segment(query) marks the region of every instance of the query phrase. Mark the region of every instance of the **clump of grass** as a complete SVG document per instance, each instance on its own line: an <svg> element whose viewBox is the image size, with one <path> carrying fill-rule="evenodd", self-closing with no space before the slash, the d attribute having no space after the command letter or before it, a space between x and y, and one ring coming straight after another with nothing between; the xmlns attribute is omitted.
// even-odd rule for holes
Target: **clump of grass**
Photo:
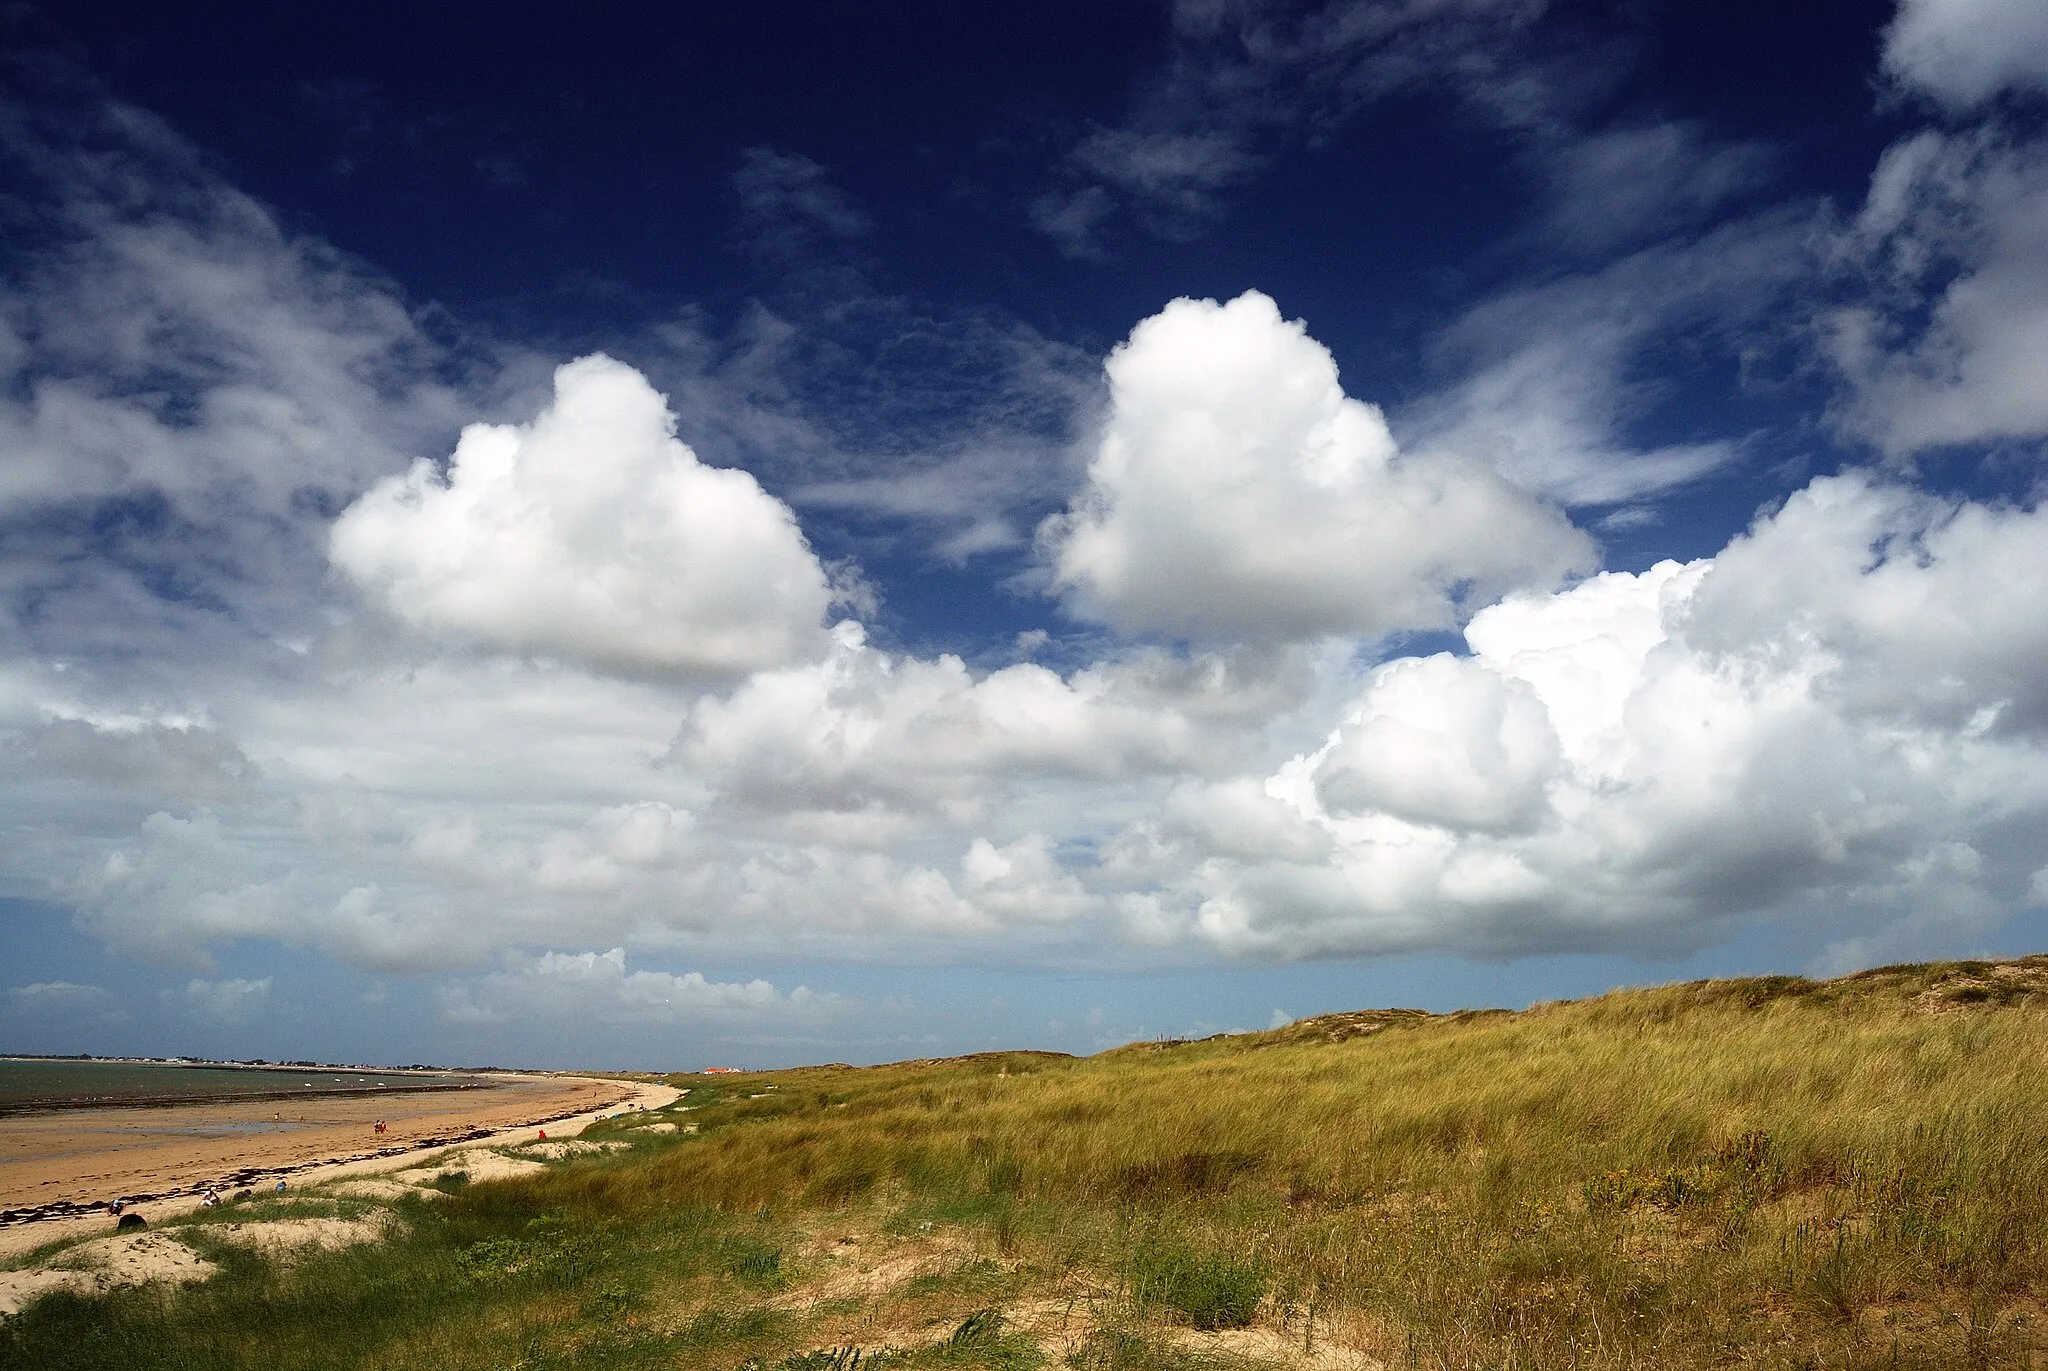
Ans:
<svg viewBox="0 0 2048 1371"><path fill-rule="evenodd" d="M1258 1311L1270 1280L1267 1270L1259 1262L1240 1260L1218 1251L1193 1251L1180 1244L1152 1236L1138 1245L1130 1262L1129 1277L1133 1299L1141 1306L1160 1306L1182 1315L1198 1329L1212 1331L1248 1327Z"/></svg>
<svg viewBox="0 0 2048 1371"><path fill-rule="evenodd" d="M738 1236L727 1241L723 1266L725 1272L744 1285L759 1287L774 1285L781 1279L783 1250L750 1236Z"/></svg>

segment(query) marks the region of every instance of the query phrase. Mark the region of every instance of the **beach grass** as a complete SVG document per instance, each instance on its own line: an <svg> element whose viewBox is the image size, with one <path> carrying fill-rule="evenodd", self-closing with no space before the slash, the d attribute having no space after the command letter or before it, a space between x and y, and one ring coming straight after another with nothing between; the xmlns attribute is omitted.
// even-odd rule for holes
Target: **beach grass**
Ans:
<svg viewBox="0 0 2048 1371"><path fill-rule="evenodd" d="M222 1270L202 1285L46 1297L0 1327L0 1365L29 1367L727 1368L1384 1366L1392 1368L2035 1367L2048 1360L2048 958L1895 968L1824 983L1773 977L1628 991L1514 1013L1360 1013L1201 1042L1139 1044L1086 1059L1016 1052L889 1066L674 1078L692 1092L673 1111L623 1116L585 1134L631 1147L399 1202L384 1242L275 1257L185 1231Z"/></svg>

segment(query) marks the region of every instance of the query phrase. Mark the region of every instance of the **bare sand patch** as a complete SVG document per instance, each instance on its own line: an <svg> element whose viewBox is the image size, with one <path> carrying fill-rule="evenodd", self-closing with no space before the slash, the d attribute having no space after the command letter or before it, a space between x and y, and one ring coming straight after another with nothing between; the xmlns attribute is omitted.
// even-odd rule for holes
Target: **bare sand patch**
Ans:
<svg viewBox="0 0 2048 1371"><path fill-rule="evenodd" d="M1255 1327L1211 1332L1188 1329L1167 1330L1164 1338L1169 1344L1186 1351L1213 1356L1221 1355L1308 1371L1382 1371L1385 1363L1359 1350L1319 1338L1314 1339L1269 1328Z"/></svg>
<svg viewBox="0 0 2048 1371"><path fill-rule="evenodd" d="M271 1255L291 1254L310 1249L334 1250L375 1240L382 1236L389 1224L389 1216L379 1213L352 1218L324 1217L277 1218L206 1225L204 1231L223 1240L245 1244Z"/></svg>
<svg viewBox="0 0 2048 1371"><path fill-rule="evenodd" d="M81 1272L40 1268L29 1270L0 1272L0 1318L10 1317L34 1299L55 1289L67 1289L79 1293L89 1293L94 1287L91 1277Z"/></svg>
<svg viewBox="0 0 2048 1371"><path fill-rule="evenodd" d="M786 1308L801 1308L824 1301L873 1298L887 1293L921 1276L944 1274L974 1254L972 1246L949 1233L927 1236L909 1243L889 1243L866 1234L830 1233L813 1237L806 1245L805 1259L822 1262L822 1267L776 1302Z"/></svg>
<svg viewBox="0 0 2048 1371"><path fill-rule="evenodd" d="M388 1202L416 1192L416 1187L388 1177L363 1177L334 1182L322 1187L320 1193L344 1198L383 1202Z"/></svg>
<svg viewBox="0 0 2048 1371"><path fill-rule="evenodd" d="M391 1179L418 1186L430 1185L439 1178L460 1173L473 1182L513 1178L541 1173L547 1169L544 1162L513 1156L487 1149L463 1149L443 1154L430 1166L416 1167L392 1173Z"/></svg>
<svg viewBox="0 0 2048 1371"><path fill-rule="evenodd" d="M631 1148L630 1142L619 1140L553 1140L523 1144L516 1149L522 1157L539 1157L548 1160L559 1160L573 1156L598 1154Z"/></svg>
<svg viewBox="0 0 2048 1371"><path fill-rule="evenodd" d="M0 1272L0 1316L12 1315L32 1299L60 1287L85 1295L152 1281L183 1283L204 1280L218 1268L169 1234L145 1232L93 1240L58 1253L49 1264L29 1270Z"/></svg>
<svg viewBox="0 0 2048 1371"><path fill-rule="evenodd" d="M1058 1360L1064 1362L1082 1348L1095 1328L1094 1314L1096 1303L1112 1298L1112 1291L1085 1286L1079 1286L1063 1294L1024 1300L1002 1311L1006 1322L1030 1336Z"/></svg>

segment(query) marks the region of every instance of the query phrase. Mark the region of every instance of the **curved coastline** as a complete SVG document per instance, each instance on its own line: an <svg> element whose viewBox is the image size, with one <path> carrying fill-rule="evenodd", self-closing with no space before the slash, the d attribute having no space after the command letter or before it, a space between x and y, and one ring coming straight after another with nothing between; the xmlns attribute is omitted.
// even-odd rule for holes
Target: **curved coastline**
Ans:
<svg viewBox="0 0 2048 1371"><path fill-rule="evenodd" d="M79 1232L112 1227L111 1206L115 1201L153 1221L197 1208L206 1188L235 1188L280 1180L313 1182L410 1166L450 1148L467 1145L510 1145L532 1140L543 1128L560 1137L572 1137L597 1118L620 1107L658 1108L681 1097L674 1087L622 1079L572 1075L503 1073L507 1082L561 1087L512 1117L465 1121L442 1112L421 1111L399 1142L373 1147L309 1146L347 1128L366 1126L367 1117L326 1123L323 1130L213 1138L178 1158L101 1164L82 1152L68 1165L70 1194L0 1210L0 1260ZM342 1105L363 1103L333 1093L323 1103ZM0 1192L10 1199L21 1195L23 1187L18 1183ZM0 1119L0 1136L22 1119ZM401 1094L375 1091L395 1105ZM402 1092L415 1100L438 1092ZM462 1113L485 1114L502 1111L465 1109ZM479 1099L474 1091L462 1097L465 1103ZM11 1168L0 1161L0 1178ZM219 1160L208 1167L209 1151Z"/></svg>

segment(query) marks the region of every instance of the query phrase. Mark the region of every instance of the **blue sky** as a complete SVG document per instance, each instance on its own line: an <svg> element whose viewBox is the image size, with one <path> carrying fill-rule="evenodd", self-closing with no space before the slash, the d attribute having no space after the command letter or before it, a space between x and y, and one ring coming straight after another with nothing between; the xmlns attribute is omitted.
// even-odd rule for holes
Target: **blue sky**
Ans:
<svg viewBox="0 0 2048 1371"><path fill-rule="evenodd" d="M2048 404L2048 10L2017 0L1771 6L1388 0L811 7L676 15L597 3L530 25L485 8L15 7L0 75L0 1049L647 1067L876 1060L1005 1045L1081 1050L1375 1004L1520 1004L1647 980L2035 949L2048 895L2048 520L2038 505Z"/></svg>

